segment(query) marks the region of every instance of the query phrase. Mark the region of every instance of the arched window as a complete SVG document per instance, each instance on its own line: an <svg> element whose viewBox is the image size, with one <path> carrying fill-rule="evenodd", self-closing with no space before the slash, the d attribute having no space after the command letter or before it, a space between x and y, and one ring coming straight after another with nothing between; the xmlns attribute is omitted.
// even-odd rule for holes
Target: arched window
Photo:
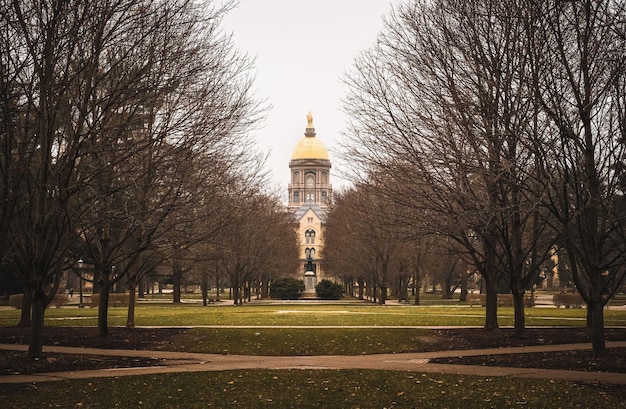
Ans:
<svg viewBox="0 0 626 409"><path fill-rule="evenodd" d="M305 232L305 236L306 244L315 244L315 231L311 229L310 229L306 231Z"/></svg>
<svg viewBox="0 0 626 409"><path fill-rule="evenodd" d="M313 259L315 258L315 248L306 248L305 250L305 254L306 258L310 258L308 257L310 256L312 260Z"/></svg>

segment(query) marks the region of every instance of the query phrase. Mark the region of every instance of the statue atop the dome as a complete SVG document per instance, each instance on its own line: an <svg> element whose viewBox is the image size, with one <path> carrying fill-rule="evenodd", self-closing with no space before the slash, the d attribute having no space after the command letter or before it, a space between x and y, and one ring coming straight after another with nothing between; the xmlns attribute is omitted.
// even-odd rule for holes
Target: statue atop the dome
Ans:
<svg viewBox="0 0 626 409"><path fill-rule="evenodd" d="M313 117L310 111L309 112L307 115L307 121L308 123L307 128L313 128Z"/></svg>

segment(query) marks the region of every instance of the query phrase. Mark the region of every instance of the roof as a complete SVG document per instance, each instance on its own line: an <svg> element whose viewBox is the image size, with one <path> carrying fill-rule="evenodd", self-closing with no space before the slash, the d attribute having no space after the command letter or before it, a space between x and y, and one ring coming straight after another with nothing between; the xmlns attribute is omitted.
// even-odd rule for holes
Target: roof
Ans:
<svg viewBox="0 0 626 409"><path fill-rule="evenodd" d="M321 221L323 224L326 220L326 211L319 206L320 205L310 199L300 206L294 213L294 217L296 221L300 221L309 210L313 211Z"/></svg>
<svg viewBox="0 0 626 409"><path fill-rule="evenodd" d="M310 111L307 117L308 122L304 136L296 145L293 151L291 160L306 159L316 159L329 160L328 152L322 141L316 138L315 128L313 125L313 119Z"/></svg>

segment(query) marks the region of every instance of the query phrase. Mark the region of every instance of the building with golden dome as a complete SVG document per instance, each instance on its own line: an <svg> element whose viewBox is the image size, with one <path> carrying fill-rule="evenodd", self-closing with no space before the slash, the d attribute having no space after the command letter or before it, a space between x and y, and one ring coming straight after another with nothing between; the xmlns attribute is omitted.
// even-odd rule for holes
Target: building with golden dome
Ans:
<svg viewBox="0 0 626 409"><path fill-rule="evenodd" d="M330 183L330 174L331 164L327 150L322 141L317 138L313 121L312 115L309 111L304 137L295 145L289 165L291 176L288 188L288 210L293 215L300 246L300 269L299 273L305 277L306 292L310 292L318 280L324 277L323 261L320 257L320 251L323 247L324 240L323 231L327 211L332 192L332 187Z"/></svg>

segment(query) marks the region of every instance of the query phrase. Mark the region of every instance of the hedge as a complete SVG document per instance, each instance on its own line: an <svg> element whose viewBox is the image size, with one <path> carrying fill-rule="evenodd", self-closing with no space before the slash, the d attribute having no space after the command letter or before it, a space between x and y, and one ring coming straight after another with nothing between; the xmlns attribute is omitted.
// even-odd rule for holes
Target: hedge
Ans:
<svg viewBox="0 0 626 409"><path fill-rule="evenodd" d="M472 306L476 304L479 304L484 307L486 306L486 294L467 294L466 301L468 303ZM497 303L498 306L507 307L513 306L513 294L498 294ZM526 307L530 307L534 306L534 302L530 295L526 294L524 297L524 304Z"/></svg>
<svg viewBox="0 0 626 409"><path fill-rule="evenodd" d="M343 297L343 287L339 284L333 282L329 280L323 279L315 286L316 294L320 299L326 300L337 300Z"/></svg>
<svg viewBox="0 0 626 409"><path fill-rule="evenodd" d="M586 304L580 294L576 293L574 294L558 293L553 295L553 301L554 305L558 308L562 306L566 308L582 308Z"/></svg>
<svg viewBox="0 0 626 409"><path fill-rule="evenodd" d="M285 300L294 299L298 299L305 288L304 282L301 280L289 277L290 278L280 278L273 280L270 286L270 297L274 299L281 299Z"/></svg>
<svg viewBox="0 0 626 409"><path fill-rule="evenodd" d="M68 296L65 294L61 294L57 293L54 297L50 304L56 306L54 307L59 308L63 305L68 304L69 300ZM9 297L9 305L16 309L21 309L23 301L23 294L15 294L10 296Z"/></svg>
<svg viewBox="0 0 626 409"><path fill-rule="evenodd" d="M109 307L127 307L129 304L129 293L109 293L109 301L108 303ZM90 303L91 307L99 307L99 294L95 292L91 297ZM137 301L137 296L134 300Z"/></svg>

